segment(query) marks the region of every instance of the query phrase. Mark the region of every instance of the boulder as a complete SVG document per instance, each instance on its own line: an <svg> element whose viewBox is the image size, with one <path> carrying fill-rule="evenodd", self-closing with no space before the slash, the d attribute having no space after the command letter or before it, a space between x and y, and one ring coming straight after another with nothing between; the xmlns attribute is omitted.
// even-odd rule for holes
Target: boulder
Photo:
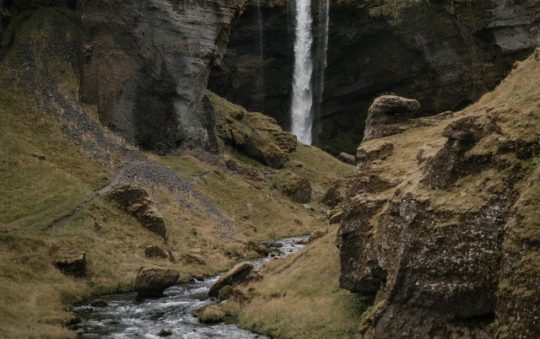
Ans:
<svg viewBox="0 0 540 339"><path fill-rule="evenodd" d="M299 203L307 203L311 201L312 193L312 188L311 184L307 178L301 177L291 172L287 173L275 175L275 184L276 188L280 190L283 194L287 196L293 201Z"/></svg>
<svg viewBox="0 0 540 339"><path fill-rule="evenodd" d="M243 282L249 274L253 271L254 267L250 262L244 262L237 265L221 276L219 280L211 287L208 293L209 297L216 297L219 295L219 291L224 287L228 285L233 286L237 285Z"/></svg>
<svg viewBox="0 0 540 339"><path fill-rule="evenodd" d="M137 275L134 286L136 292L139 298L150 298L161 297L165 289L172 286L177 283L180 275L177 271L167 269L155 268L142 268Z"/></svg>
<svg viewBox="0 0 540 339"><path fill-rule="evenodd" d="M349 154L345 152L342 152L337 156L338 160L339 160L345 163L353 165L356 163L356 157L353 155Z"/></svg>
<svg viewBox="0 0 540 339"><path fill-rule="evenodd" d="M200 322L206 324L215 324L221 322L222 322L225 317L225 314L218 305L209 305L199 309L196 313L196 314Z"/></svg>
<svg viewBox="0 0 540 339"><path fill-rule="evenodd" d="M336 206L341 202L343 198L340 192L339 191L339 183L337 183L333 185L324 193L322 200L321 198L321 203L327 206L332 208Z"/></svg>
<svg viewBox="0 0 540 339"><path fill-rule="evenodd" d="M251 157L262 162L270 167L278 169L282 167L289 160L287 154L271 140L265 137L260 133L253 129L250 134L244 140L242 147L245 152Z"/></svg>
<svg viewBox="0 0 540 339"><path fill-rule="evenodd" d="M58 269L63 273L70 276L77 277L84 277L86 274L86 253L80 253L82 254L71 256L66 256L60 259L54 261L54 266Z"/></svg>
<svg viewBox="0 0 540 339"><path fill-rule="evenodd" d="M182 256L182 260L187 264L206 265L206 260L205 262L204 258L197 254L189 253L187 253Z"/></svg>
<svg viewBox="0 0 540 339"><path fill-rule="evenodd" d="M146 248L145 249L145 256L148 258L157 258L166 259L169 257L168 256L167 252L158 246L153 245L155 246L150 246Z"/></svg>
<svg viewBox="0 0 540 339"><path fill-rule="evenodd" d="M167 235L164 219L154 206L146 190L142 187L130 184L124 184L113 189L109 194L109 198L114 201L117 202L120 208L137 219L142 226L152 232L166 239Z"/></svg>
<svg viewBox="0 0 540 339"><path fill-rule="evenodd" d="M414 99L409 99L393 95L385 95L375 99L368 111L366 123L366 127L363 140L366 141L371 139L378 138L400 133L404 130L403 124L407 122L410 119L415 117L421 106L419 102Z"/></svg>

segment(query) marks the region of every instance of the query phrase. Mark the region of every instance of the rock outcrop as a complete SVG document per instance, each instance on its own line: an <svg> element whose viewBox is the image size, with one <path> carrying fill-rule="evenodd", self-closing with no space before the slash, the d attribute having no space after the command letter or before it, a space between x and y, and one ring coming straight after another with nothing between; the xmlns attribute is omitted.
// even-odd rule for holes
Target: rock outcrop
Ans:
<svg viewBox="0 0 540 339"><path fill-rule="evenodd" d="M82 51L81 98L84 103L97 105L99 115L102 122L134 143L146 148L163 151L180 146L189 147L202 147L212 151L218 150L213 117L204 110L202 103L211 66L220 59L228 40L230 23L242 6L243 1L214 0L203 1L167 1L163 0L114 2L100 1L84 2L80 9L83 32Z"/></svg>
<svg viewBox="0 0 540 339"><path fill-rule="evenodd" d="M80 254L76 255L65 256L61 258L54 261L54 266L63 273L67 275L80 278L86 276L87 263L86 256L85 252Z"/></svg>
<svg viewBox="0 0 540 339"><path fill-rule="evenodd" d="M156 268L142 268L137 275L134 285L134 288L139 298L156 298L162 296L164 290L176 284L180 276L178 272L172 270Z"/></svg>
<svg viewBox="0 0 540 339"><path fill-rule="evenodd" d="M540 258L538 212L531 211L540 191L539 169L540 143L539 132L530 126L540 126L538 89L540 85L540 50L517 67L494 92L484 96L480 102L460 112L420 119L401 134L364 141L360 148L363 154L375 154L368 150L393 149L372 161L366 161L349 183L344 216L338 237L341 261L340 283L342 287L374 299L373 306L362 317L363 336L377 338L412 337L460 337L466 335L475 337L534 338L540 335L538 278L540 274L537 263Z"/></svg>
<svg viewBox="0 0 540 339"><path fill-rule="evenodd" d="M385 93L394 93L401 96L414 97L423 104L419 114L426 115L450 110L455 111L478 99L482 94L492 89L508 74L514 61L525 56L540 42L540 3L533 1L510 0L460 1L369 0L365 1L344 0L331 2L328 59L324 87L325 91L320 120L316 126L322 132L317 136L319 145L336 154L342 151L352 153L363 135L366 113L374 98ZM289 124L290 97L292 77L294 29L291 9L286 1L263 1L263 58L261 63L256 7L251 3L233 26L230 43L222 63L214 69L210 83L213 91L251 110L262 111L273 116L286 128ZM319 39L316 31L315 42Z"/></svg>
<svg viewBox="0 0 540 339"><path fill-rule="evenodd" d="M120 208L138 220L143 227L165 239L167 238L167 232L164 220L160 213L156 209L146 190L139 186L126 184L115 188L109 193L110 199L116 202Z"/></svg>
<svg viewBox="0 0 540 339"><path fill-rule="evenodd" d="M373 103L369 108L366 123L363 140L366 141L370 139L383 137L399 133L403 131L402 125L412 118L414 118L421 106L417 100L404 98L392 95L385 95L375 99Z"/></svg>
<svg viewBox="0 0 540 339"><path fill-rule="evenodd" d="M237 265L221 276L219 280L211 287L208 293L209 297L217 297L221 289L226 286L234 286L240 283L254 270L254 265L248 262L244 262Z"/></svg>

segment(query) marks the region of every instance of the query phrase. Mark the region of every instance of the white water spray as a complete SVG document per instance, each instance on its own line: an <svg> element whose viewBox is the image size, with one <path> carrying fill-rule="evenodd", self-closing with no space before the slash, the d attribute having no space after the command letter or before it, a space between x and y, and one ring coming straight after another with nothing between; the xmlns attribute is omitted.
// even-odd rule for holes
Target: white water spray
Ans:
<svg viewBox="0 0 540 339"><path fill-rule="evenodd" d="M312 131L313 125L312 108L313 104L312 81L313 66L312 55L312 46L313 42L312 27L311 0L296 0L296 21L294 51L295 57L293 81L293 87L291 113L293 134L297 135L300 141L309 145L312 143Z"/></svg>

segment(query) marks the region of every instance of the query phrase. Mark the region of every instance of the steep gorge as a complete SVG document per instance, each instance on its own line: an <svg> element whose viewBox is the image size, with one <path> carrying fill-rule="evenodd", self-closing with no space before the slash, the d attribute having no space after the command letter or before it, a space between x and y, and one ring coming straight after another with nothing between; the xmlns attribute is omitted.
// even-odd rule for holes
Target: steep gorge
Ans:
<svg viewBox="0 0 540 339"><path fill-rule="evenodd" d="M362 138L367 109L375 97L383 93L393 92L399 95L417 97L422 103L421 115L430 115L450 110L458 110L478 99L482 94L494 88L509 72L513 61L525 57L539 42L540 5L534 1L491 1L331 1L328 60L320 120L315 122L321 134L315 136L319 146L333 153L347 151L351 153ZM258 33L253 23L255 13L249 1L245 11L233 24L231 40L223 61L212 73L210 87L217 93L252 110L264 109L266 113L276 118L286 129L290 123L289 112L292 77L292 30L294 19L290 1L266 1L263 7L263 24L265 39L265 58L263 70L254 66L256 50L252 47ZM260 97L252 75L259 72L264 75L265 90L263 107L254 98ZM313 6L315 12L320 6Z"/></svg>

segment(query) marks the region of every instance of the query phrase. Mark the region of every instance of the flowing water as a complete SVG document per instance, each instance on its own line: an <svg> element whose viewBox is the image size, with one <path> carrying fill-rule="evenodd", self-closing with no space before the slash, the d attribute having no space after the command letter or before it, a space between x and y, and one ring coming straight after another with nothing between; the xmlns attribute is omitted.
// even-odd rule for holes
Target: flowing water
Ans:
<svg viewBox="0 0 540 339"><path fill-rule="evenodd" d="M258 34L259 64L258 66L259 70L258 83L257 83L259 99L259 109L262 113L266 110L264 108L265 96L264 73L264 35L263 18L261 6L261 0L256 0L257 18Z"/></svg>
<svg viewBox="0 0 540 339"><path fill-rule="evenodd" d="M83 320L74 328L80 331L80 338L159 338L160 331L165 330L170 331L173 338L199 339L206 338L236 338L240 339L267 338L240 328L236 325L223 323L212 325L201 324L194 315L195 311L202 307L217 302L207 298L208 289L220 278L218 277L192 282L167 289L162 298L137 301L135 293L108 296L104 298L108 305L102 308L85 305L76 307L74 311ZM281 239L275 243L280 253L276 258L281 258L299 250L303 247L307 237ZM259 269L265 262L274 259L270 256L253 261L254 266Z"/></svg>
<svg viewBox="0 0 540 339"><path fill-rule="evenodd" d="M313 110L314 129L313 133L314 137L319 135L321 131L320 117L324 98L325 84L325 74L327 66L327 59L329 39L330 11L330 5L329 0L321 0L319 3L319 7L317 31L318 31L317 40L316 64L314 70L313 90L314 94L314 102L312 112Z"/></svg>
<svg viewBox="0 0 540 339"><path fill-rule="evenodd" d="M296 21L294 50L295 60L294 65L292 103L291 108L292 132L297 135L300 141L309 145L312 143L312 130L313 124L312 109L313 103L312 80L313 69L312 50L313 41L312 28L311 0L296 0Z"/></svg>

